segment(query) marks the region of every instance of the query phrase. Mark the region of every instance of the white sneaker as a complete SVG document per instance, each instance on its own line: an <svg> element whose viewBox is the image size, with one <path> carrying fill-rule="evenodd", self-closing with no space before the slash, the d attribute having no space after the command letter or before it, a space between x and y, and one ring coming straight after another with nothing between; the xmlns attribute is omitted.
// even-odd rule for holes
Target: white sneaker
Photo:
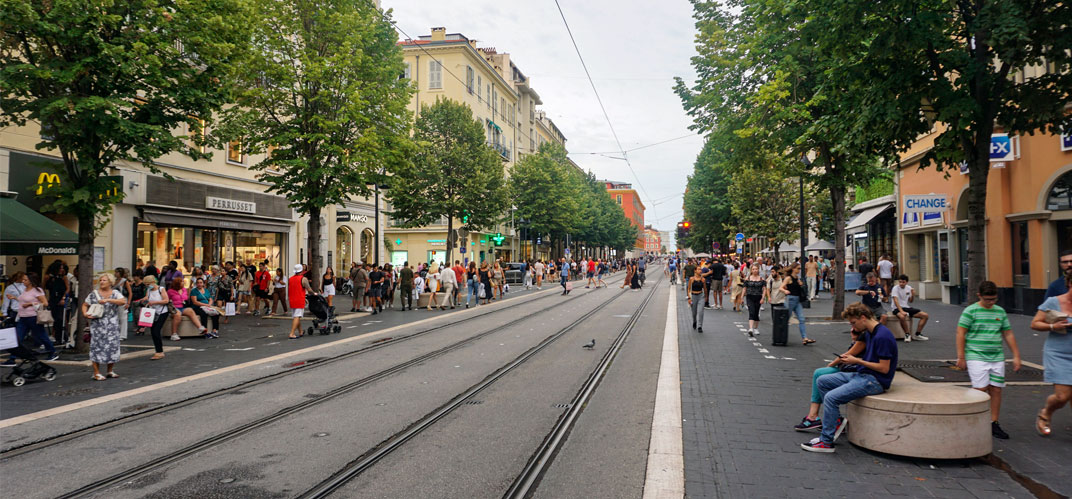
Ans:
<svg viewBox="0 0 1072 499"><path fill-rule="evenodd" d="M913 335L909 334L905 336L904 341L906 343L911 342L912 340L912 336Z"/></svg>
<svg viewBox="0 0 1072 499"><path fill-rule="evenodd" d="M918 333L916 333L914 337L915 340L924 341L926 341L930 339L928 337Z"/></svg>
<svg viewBox="0 0 1072 499"><path fill-rule="evenodd" d="M173 334L170 339L172 340L170 341L180 341L180 336L177 334Z"/></svg>

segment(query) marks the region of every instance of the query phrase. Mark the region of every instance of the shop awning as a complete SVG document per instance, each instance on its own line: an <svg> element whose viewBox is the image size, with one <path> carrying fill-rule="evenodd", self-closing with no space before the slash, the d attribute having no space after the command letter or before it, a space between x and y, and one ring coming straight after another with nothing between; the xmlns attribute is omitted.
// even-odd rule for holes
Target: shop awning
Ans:
<svg viewBox="0 0 1072 499"><path fill-rule="evenodd" d="M887 210L893 208L893 204L885 204L885 205L869 208L855 215L846 225L846 230L850 230L866 226L870 221Z"/></svg>
<svg viewBox="0 0 1072 499"><path fill-rule="evenodd" d="M810 244L806 247L806 251L821 251L834 250L835 246L831 242L825 241L817 241L817 242Z"/></svg>
<svg viewBox="0 0 1072 499"><path fill-rule="evenodd" d="M76 255L78 248L78 237L76 233L19 202L12 196L0 196L0 254L9 255Z"/></svg>

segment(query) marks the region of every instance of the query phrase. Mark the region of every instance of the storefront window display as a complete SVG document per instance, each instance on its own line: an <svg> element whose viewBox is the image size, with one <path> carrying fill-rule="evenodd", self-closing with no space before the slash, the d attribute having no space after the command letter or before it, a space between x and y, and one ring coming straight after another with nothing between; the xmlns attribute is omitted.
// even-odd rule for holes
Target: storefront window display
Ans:
<svg viewBox="0 0 1072 499"><path fill-rule="evenodd" d="M355 261L353 258L353 245L354 233L349 227L341 226L336 229L336 249L335 254L336 256L335 269L349 269L351 261Z"/></svg>
<svg viewBox="0 0 1072 499"><path fill-rule="evenodd" d="M157 224L139 223L136 252L136 258L147 262L152 261L159 267L173 260L179 263L187 270L195 266L221 264L226 261L233 261L237 263L254 263L267 260L272 268L283 268L283 234L268 232L252 232L165 226Z"/></svg>

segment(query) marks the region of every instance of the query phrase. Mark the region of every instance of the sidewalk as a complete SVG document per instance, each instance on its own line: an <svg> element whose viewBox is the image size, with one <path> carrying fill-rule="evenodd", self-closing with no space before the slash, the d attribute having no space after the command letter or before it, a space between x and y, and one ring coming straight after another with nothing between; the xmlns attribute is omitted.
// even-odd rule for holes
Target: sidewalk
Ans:
<svg viewBox="0 0 1072 499"><path fill-rule="evenodd" d="M789 347L770 347L770 307L762 315L757 348L740 329L747 327L747 314L723 310L706 310L703 335L691 330L687 307L681 305L679 315L684 437L687 496L700 497L892 496L937 497L1031 497L1035 494L1004 471L981 459L948 461L928 460L883 455L857 448L842 437L833 455L805 453L798 445L817 435L791 429L807 412L812 369L825 365L835 351L843 351L848 345L847 325L840 321L808 319L807 332L819 342L809 347L800 346L797 325L791 325ZM995 440L993 456L1024 477L1023 483L1035 482L1061 495L1072 495L1072 415L1068 408L1055 415L1053 435L1046 440L1034 434L1034 415L1052 387L1036 385L1009 386L1004 393L1002 425L1013 437L1007 441ZM926 301L917 305L932 316L925 332L932 340L898 344L900 361L955 359L955 324L962 308ZM1041 349L1045 337L1027 329L1029 316L1010 316L1024 360L1041 364ZM829 298L813 301L807 317L829 317L831 302ZM845 303L858 301L850 294Z"/></svg>

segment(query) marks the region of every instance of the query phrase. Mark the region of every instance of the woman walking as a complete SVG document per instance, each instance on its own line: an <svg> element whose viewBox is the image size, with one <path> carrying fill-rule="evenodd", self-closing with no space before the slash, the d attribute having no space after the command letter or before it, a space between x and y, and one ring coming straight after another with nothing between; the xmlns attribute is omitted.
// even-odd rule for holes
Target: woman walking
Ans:
<svg viewBox="0 0 1072 499"><path fill-rule="evenodd" d="M640 289L641 287L639 276L639 266L637 261L633 260L630 265L630 289Z"/></svg>
<svg viewBox="0 0 1072 499"><path fill-rule="evenodd" d="M22 284L25 290L17 297L18 305L17 321L15 329L19 347L28 334L32 339L46 348L49 360L58 360L58 354L43 325L38 323L38 311L44 311L50 314L48 300L45 292L42 288L40 278L34 273L28 273L22 276Z"/></svg>
<svg viewBox="0 0 1072 499"><path fill-rule="evenodd" d="M815 340L808 338L806 332L805 320L803 308L801 301L804 292L802 283L799 278L800 268L799 263L794 263L789 268L780 288L781 292L786 295L786 306L791 313L795 313L799 323L799 329L803 345L815 344Z"/></svg>
<svg viewBox="0 0 1072 499"><path fill-rule="evenodd" d="M437 293L440 279L440 269L438 264L433 261L426 275L426 279L430 294L427 310L431 310L438 307Z"/></svg>
<svg viewBox="0 0 1072 499"><path fill-rule="evenodd" d="M113 369L120 356L120 315L127 303L127 299L123 297L121 293L113 287L113 276L104 273L98 280L98 288L88 296L82 306L82 313L90 322L91 336L89 357L94 371L93 379L97 381L119 377ZM103 313L98 317L93 317L88 314L89 307L95 304L103 305ZM102 375L100 371L100 364L106 364L106 374ZM173 280L181 285L181 278Z"/></svg>
<svg viewBox="0 0 1072 499"><path fill-rule="evenodd" d="M501 300L503 295L504 273L501 264L501 260L496 260L493 266L491 279L493 290L496 290L496 299Z"/></svg>
<svg viewBox="0 0 1072 499"><path fill-rule="evenodd" d="M733 308L734 312L739 312L743 311L742 303L744 292L741 270L734 268L729 274L729 283Z"/></svg>
<svg viewBox="0 0 1072 499"><path fill-rule="evenodd" d="M167 309L167 305L170 300L162 287L157 284L157 280L155 276L149 275L144 277L143 281L146 286L146 294L142 304L144 308L152 308L155 312L155 316L150 328L150 332L156 353L151 358L151 360L158 360L164 358L162 338L162 330L168 318Z"/></svg>
<svg viewBox="0 0 1072 499"><path fill-rule="evenodd" d="M184 288L182 279L173 279L167 293L173 307L172 318L172 330L171 341L180 341L178 333L179 326L183 316L188 317L199 331L204 335L206 330L193 310L186 306L189 296L188 290Z"/></svg>
<svg viewBox="0 0 1072 499"><path fill-rule="evenodd" d="M286 279L281 268L277 268L273 280L273 286L272 303L268 315L270 316L274 315L278 305L282 305L282 313L285 314L288 310L286 294L286 290L287 284Z"/></svg>
<svg viewBox="0 0 1072 499"><path fill-rule="evenodd" d="M480 278L475 261L470 261L466 270L466 283L467 285L466 308L469 308L470 299L473 299L476 305L480 305L479 298L479 292Z"/></svg>
<svg viewBox="0 0 1072 499"><path fill-rule="evenodd" d="M130 308L130 302L132 294L131 284L128 278L128 274L125 268L119 267L114 270L115 283L113 287L120 292L127 301L122 310L119 311L120 334L120 340L125 340L127 336L129 324L131 318L128 312Z"/></svg>
<svg viewBox="0 0 1072 499"><path fill-rule="evenodd" d="M699 333L703 333L702 329L703 315L704 311L702 298L706 295L707 291L706 280L702 277L700 268L694 269L694 275L689 278L686 289L688 290L688 303L690 307L692 320L692 327Z"/></svg>
<svg viewBox="0 0 1072 499"><path fill-rule="evenodd" d="M204 336L206 339L213 338L219 338L219 312L212 308L212 298L207 291L204 278L197 278L195 282L195 287L190 293L190 297L191 307L200 320L202 324L207 324L211 323L211 329L205 331Z"/></svg>
<svg viewBox="0 0 1072 499"><path fill-rule="evenodd" d="M1044 382L1053 383L1054 393L1048 396L1042 409L1037 413L1036 430L1041 437L1051 435L1051 422L1054 412L1065 406L1072 398L1072 335L1070 331L1072 327L1072 280L1072 268L1064 274L1066 286L1070 291L1058 296L1052 296L1042 303L1032 321L1031 328L1038 331L1049 332L1043 351L1043 359L1045 371Z"/></svg>
<svg viewBox="0 0 1072 499"><path fill-rule="evenodd" d="M336 294L335 283L335 275L331 266L328 266L322 276L322 288L323 294L327 301L329 307L333 306L333 298Z"/></svg>
<svg viewBox="0 0 1072 499"><path fill-rule="evenodd" d="M255 308L251 293L253 278L252 272L249 267L240 264L238 268L237 286L236 315L240 310L241 306L244 302L247 306L246 315L251 315ZM172 288L168 285L169 293Z"/></svg>
<svg viewBox="0 0 1072 499"><path fill-rule="evenodd" d="M490 273L487 262L482 262L479 272L479 278L484 296L481 298L483 301L482 305L490 303L490 298L492 293Z"/></svg>
<svg viewBox="0 0 1072 499"><path fill-rule="evenodd" d="M51 328L53 335L57 342L64 342L65 338L67 305L71 290L70 282L67 277L68 269L65 263L60 260L55 260L47 269L42 287L47 295L48 308L51 312L54 320Z"/></svg>
<svg viewBox="0 0 1072 499"><path fill-rule="evenodd" d="M627 261L625 264L626 275L619 289L624 289L627 285L631 286L632 278L632 267Z"/></svg>
<svg viewBox="0 0 1072 499"><path fill-rule="evenodd" d="M761 278L759 265L752 265L750 269L748 278L743 281L744 291L748 307L749 317L749 327L748 333L751 338L760 331L758 331L759 314L762 304L770 299L767 288L766 282Z"/></svg>

